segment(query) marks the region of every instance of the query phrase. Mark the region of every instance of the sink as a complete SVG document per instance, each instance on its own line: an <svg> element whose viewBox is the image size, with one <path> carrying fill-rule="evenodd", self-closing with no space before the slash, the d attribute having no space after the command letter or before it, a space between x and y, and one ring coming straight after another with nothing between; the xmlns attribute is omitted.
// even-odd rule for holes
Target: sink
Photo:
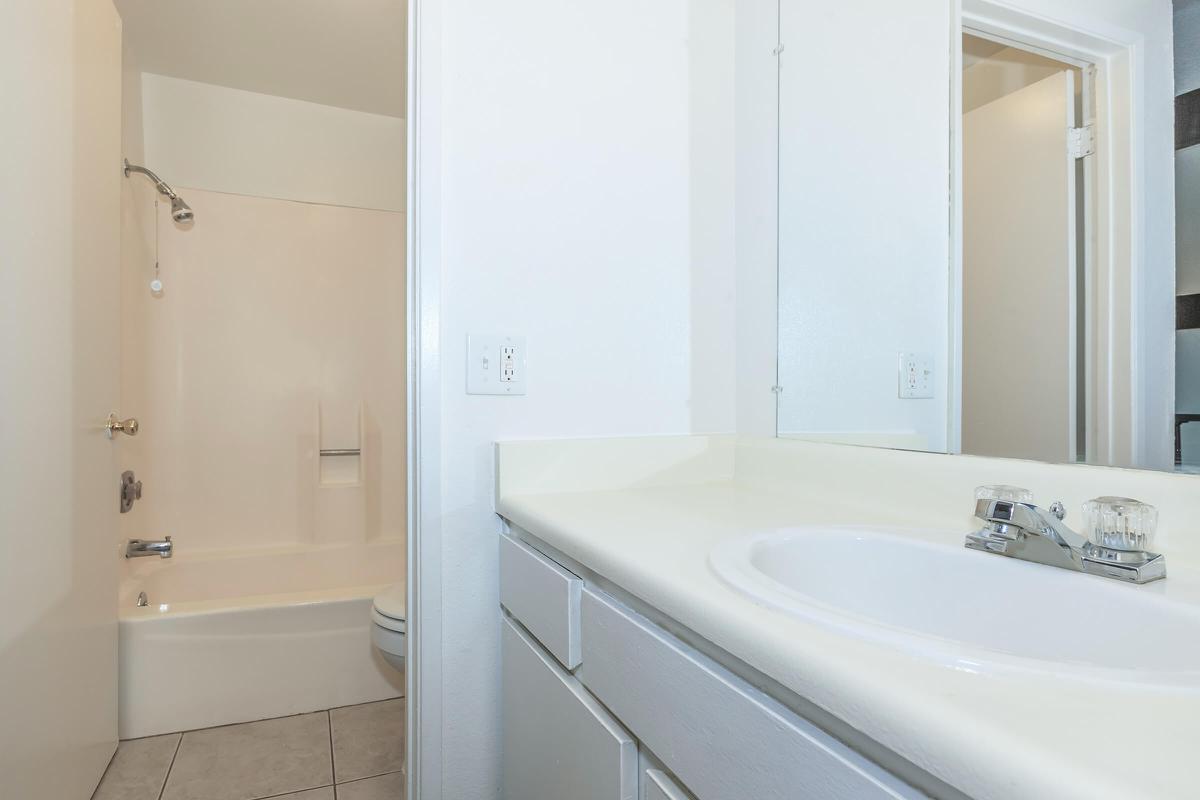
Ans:
<svg viewBox="0 0 1200 800"><path fill-rule="evenodd" d="M710 552L709 565L720 578L755 601L850 636L872 640L955 669L981 673L1014 672L1061 674L1068 667L1072 679L1200 688L1200 596L1190 578L1169 577L1156 585L1136 586L924 540L902 530L799 526L722 541Z"/></svg>

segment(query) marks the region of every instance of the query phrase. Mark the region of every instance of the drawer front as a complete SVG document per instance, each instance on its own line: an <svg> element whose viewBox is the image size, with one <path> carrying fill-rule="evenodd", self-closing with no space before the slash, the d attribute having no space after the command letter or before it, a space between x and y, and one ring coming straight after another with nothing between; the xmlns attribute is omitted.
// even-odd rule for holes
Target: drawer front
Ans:
<svg viewBox="0 0 1200 800"><path fill-rule="evenodd" d="M578 667L581 658L579 614L582 583L580 578L518 540L506 535L500 540L500 603L568 669Z"/></svg>
<svg viewBox="0 0 1200 800"><path fill-rule="evenodd" d="M642 774L642 791L641 800L692 800L689 796L681 789L661 770L653 769L645 769Z"/></svg>
<svg viewBox="0 0 1200 800"><path fill-rule="evenodd" d="M524 632L508 619L502 621L502 652L503 798L518 800L635 800L638 789L638 752L636 742L571 675L567 673Z"/></svg>
<svg viewBox="0 0 1200 800"><path fill-rule="evenodd" d="M582 599L583 664L576 675L700 800L800 800L874 800L878 798L921 798L925 796L746 683L715 662L688 647L606 595L585 588Z"/></svg>

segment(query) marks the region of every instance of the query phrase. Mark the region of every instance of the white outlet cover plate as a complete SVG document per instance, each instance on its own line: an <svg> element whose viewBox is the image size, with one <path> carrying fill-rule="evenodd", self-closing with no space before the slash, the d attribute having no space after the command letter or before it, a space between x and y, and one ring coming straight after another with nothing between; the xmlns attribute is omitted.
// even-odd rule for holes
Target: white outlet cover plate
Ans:
<svg viewBox="0 0 1200 800"><path fill-rule="evenodd" d="M467 393L477 395L517 396L526 394L526 345L524 337L513 336L473 334L468 336L467 367ZM502 371L503 352L507 348L515 348L511 364L512 374L508 380L503 379Z"/></svg>
<svg viewBox="0 0 1200 800"><path fill-rule="evenodd" d="M907 353L900 353L899 364L899 398L904 399L926 399L933 398L933 379L932 358L925 354Z"/></svg>

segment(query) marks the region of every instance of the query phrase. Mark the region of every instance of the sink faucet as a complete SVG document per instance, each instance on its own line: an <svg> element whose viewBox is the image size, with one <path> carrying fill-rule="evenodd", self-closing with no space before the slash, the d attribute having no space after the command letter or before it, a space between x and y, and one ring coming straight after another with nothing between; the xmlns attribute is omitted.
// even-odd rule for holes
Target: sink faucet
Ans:
<svg viewBox="0 0 1200 800"><path fill-rule="evenodd" d="M1085 520L1091 530L1088 536L1078 533L1063 523L1066 512L1060 501L1045 509L1035 506L1028 490L1004 486L987 486L977 488L975 515L983 523L980 529L966 536L965 546L971 549L1139 584L1163 578L1166 574L1164 556L1147 551L1158 515L1153 507L1127 498L1103 497L1089 501L1084 506Z"/></svg>
<svg viewBox="0 0 1200 800"><path fill-rule="evenodd" d="M172 557L173 547L171 537L167 536L164 540L152 540L132 539L127 542L125 557L130 558L144 557L158 555L162 558L168 558Z"/></svg>

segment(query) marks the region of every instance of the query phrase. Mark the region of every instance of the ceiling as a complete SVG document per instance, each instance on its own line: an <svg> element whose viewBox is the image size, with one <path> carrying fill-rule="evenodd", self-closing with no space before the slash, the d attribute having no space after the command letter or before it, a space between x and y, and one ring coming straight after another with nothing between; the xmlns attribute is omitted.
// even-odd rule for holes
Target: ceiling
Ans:
<svg viewBox="0 0 1200 800"><path fill-rule="evenodd" d="M1008 47L1006 45L964 33L962 37L963 58L962 67L966 69L981 61L986 60Z"/></svg>
<svg viewBox="0 0 1200 800"><path fill-rule="evenodd" d="M123 19L127 50L140 71L396 117L405 115L406 24L407 0L113 0Z"/></svg>

